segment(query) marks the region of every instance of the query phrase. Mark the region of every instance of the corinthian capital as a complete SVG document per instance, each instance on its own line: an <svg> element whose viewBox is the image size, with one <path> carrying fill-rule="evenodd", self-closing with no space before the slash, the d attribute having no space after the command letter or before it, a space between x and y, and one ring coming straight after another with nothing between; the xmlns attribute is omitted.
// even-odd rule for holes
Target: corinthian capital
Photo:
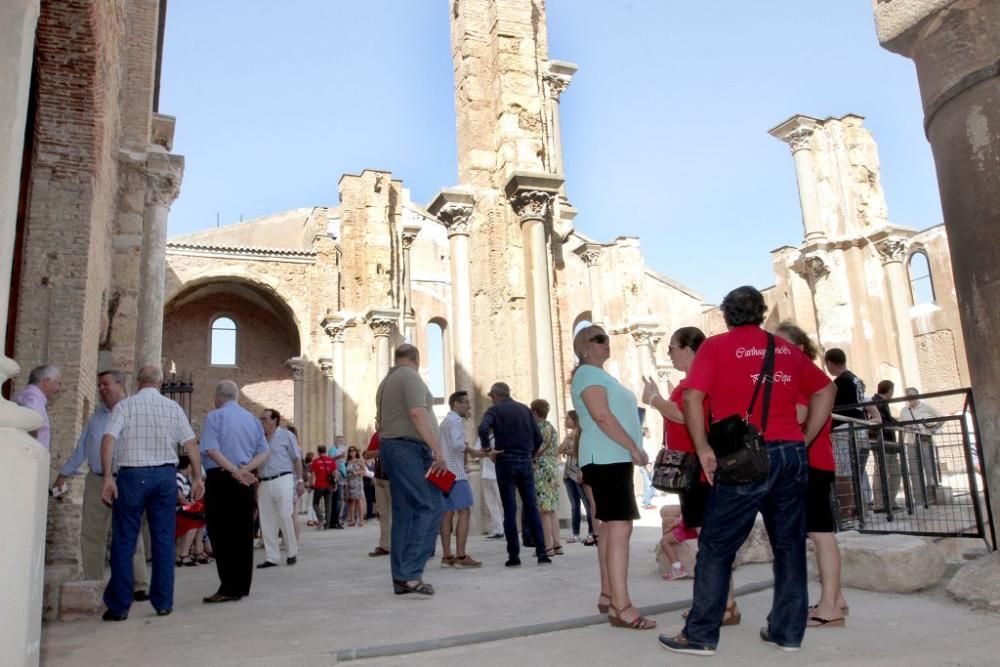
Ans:
<svg viewBox="0 0 1000 667"><path fill-rule="evenodd" d="M570 77L548 73L543 76L543 80L546 82L549 93L554 100L558 101L561 95L569 86L571 81Z"/></svg>
<svg viewBox="0 0 1000 667"><path fill-rule="evenodd" d="M437 214L437 219L447 228L449 237L457 235L468 235L469 223L473 210L472 204L456 203L448 203L441 208Z"/></svg>
<svg viewBox="0 0 1000 667"><path fill-rule="evenodd" d="M650 322L633 322L628 327L628 331L631 335L638 346L653 346L657 340L663 336L657 329L657 324Z"/></svg>
<svg viewBox="0 0 1000 667"><path fill-rule="evenodd" d="M396 320L382 317L376 317L368 321L369 326L376 337L388 337L392 332Z"/></svg>
<svg viewBox="0 0 1000 667"><path fill-rule="evenodd" d="M291 368L294 382L301 382L304 377L304 371L305 363L303 357L294 357L286 360L286 365Z"/></svg>
<svg viewBox="0 0 1000 667"><path fill-rule="evenodd" d="M505 187L505 193L514 211L523 223L532 220L545 220L549 213L551 200L558 194L564 180L561 176L547 173L521 172L514 172Z"/></svg>
<svg viewBox="0 0 1000 667"><path fill-rule="evenodd" d="M587 267L592 267L597 266L603 251L603 245L595 243L583 243L572 251L583 261Z"/></svg>
<svg viewBox="0 0 1000 667"><path fill-rule="evenodd" d="M815 252L808 255L801 256L792 266L793 270L804 278L809 284L813 284L818 280L826 276L830 273L830 267L823 252Z"/></svg>
<svg viewBox="0 0 1000 667"><path fill-rule="evenodd" d="M320 323L325 333L331 338L333 343L343 343L345 339L345 332L348 325L347 320L342 318L336 319L327 318Z"/></svg>
<svg viewBox="0 0 1000 667"><path fill-rule="evenodd" d="M401 233L402 247L404 251L409 250L420 231L420 227L412 226L404 226Z"/></svg>
<svg viewBox="0 0 1000 667"><path fill-rule="evenodd" d="M319 360L320 369L327 380L334 380L334 367L333 360L328 358L323 358Z"/></svg>
<svg viewBox="0 0 1000 667"><path fill-rule="evenodd" d="M520 191L510 196L509 200L514 211L518 216L522 222L530 220L544 220L547 216L549 209L549 204L553 196L552 192L536 191Z"/></svg>
<svg viewBox="0 0 1000 667"><path fill-rule="evenodd" d="M811 148L811 138L818 125L817 119L802 115L795 115L769 131L771 135L789 144L793 154L801 150Z"/></svg>
<svg viewBox="0 0 1000 667"><path fill-rule="evenodd" d="M146 174L146 203L170 207L179 195L183 175L184 161L182 156L153 152L148 156Z"/></svg>
<svg viewBox="0 0 1000 667"><path fill-rule="evenodd" d="M883 264L887 264L895 262L900 262L905 258L908 248L908 244L906 240L898 237L889 237L875 243L875 248L879 255Z"/></svg>

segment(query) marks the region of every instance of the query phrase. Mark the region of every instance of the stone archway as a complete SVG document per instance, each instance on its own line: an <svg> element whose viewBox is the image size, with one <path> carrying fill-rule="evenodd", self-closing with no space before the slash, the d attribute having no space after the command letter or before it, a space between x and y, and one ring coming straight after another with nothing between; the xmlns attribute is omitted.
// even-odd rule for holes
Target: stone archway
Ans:
<svg viewBox="0 0 1000 667"><path fill-rule="evenodd" d="M213 388L222 380L231 379L241 387L241 405L252 411L274 407L290 422L294 414L294 389L292 373L286 364L287 360L300 355L301 345L298 327L291 309L277 294L257 284L237 278L219 278L188 283L174 293L165 306L163 340L164 371L191 378L194 385L191 404L191 420L197 431L207 413L213 408ZM214 365L211 360L212 324L218 317L227 317L235 323L235 363Z"/></svg>

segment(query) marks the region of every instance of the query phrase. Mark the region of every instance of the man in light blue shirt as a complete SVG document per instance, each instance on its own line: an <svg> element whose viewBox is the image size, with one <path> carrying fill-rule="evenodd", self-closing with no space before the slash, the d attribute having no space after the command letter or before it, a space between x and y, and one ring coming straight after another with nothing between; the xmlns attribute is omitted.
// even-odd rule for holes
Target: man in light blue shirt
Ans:
<svg viewBox="0 0 1000 667"><path fill-rule="evenodd" d="M82 510L81 537L81 555L84 577L88 580L103 580L105 575L106 554L108 537L111 528L112 510L102 501L103 469L101 461L101 443L112 408L126 396L125 374L117 370L107 370L98 374L97 387L101 402L86 425L69 460L62 466L53 486L54 490L62 489L67 477L78 475L83 462L87 463L89 470L85 480ZM137 542L133 563L135 581L133 599L140 601L147 599L148 581L143 540Z"/></svg>
<svg viewBox="0 0 1000 667"><path fill-rule="evenodd" d="M338 474L338 483L334 498L334 506L332 528L337 529L343 529L346 521L347 505L345 501L345 494L347 474L346 461L348 446L345 436L335 436L334 445L328 448L328 455L336 461Z"/></svg>
<svg viewBox="0 0 1000 667"><path fill-rule="evenodd" d="M265 549L265 560L257 565L258 570L276 566L280 563L280 550L278 537L279 527L287 546L287 566L296 564L299 550L294 528L294 502L303 491L301 452L295 437L291 432L280 426L281 415L276 409L268 408L262 411L260 418L271 453L260 470L260 483L258 497L261 533Z"/></svg>
<svg viewBox="0 0 1000 667"><path fill-rule="evenodd" d="M235 601L249 594L252 577L255 494L253 485L258 479L254 473L267 459L270 451L259 419L238 404L239 389L234 382L227 380L218 384L215 393L216 410L209 413L204 423L200 445L206 467L206 522L211 539L221 586L216 593L203 599L207 603Z"/></svg>

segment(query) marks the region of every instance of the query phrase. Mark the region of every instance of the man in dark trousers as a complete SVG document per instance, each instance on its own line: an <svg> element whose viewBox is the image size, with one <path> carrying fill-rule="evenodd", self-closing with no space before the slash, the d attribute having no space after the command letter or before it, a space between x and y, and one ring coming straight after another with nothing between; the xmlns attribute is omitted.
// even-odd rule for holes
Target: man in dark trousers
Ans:
<svg viewBox="0 0 1000 667"><path fill-rule="evenodd" d="M508 559L505 566L511 567L520 565L516 499L515 490L520 496L523 508L523 520L527 525L528 534L533 537L538 564L542 565L552 563L545 553L545 543L536 500L532 456L542 443L543 439L535 418L527 406L511 399L509 386L501 381L493 384L488 394L493 404L486 412L478 429L483 451L495 460L497 480L504 512L504 532L507 543ZM491 446L490 437L492 432L494 441Z"/></svg>
<svg viewBox="0 0 1000 667"><path fill-rule="evenodd" d="M264 463L270 452L263 428L258 418L238 404L239 389L233 381L225 380L217 386L214 399L216 408L206 416L200 444L206 468L206 521L220 579L218 592L202 599L206 603L235 601L249 595L253 569L253 549L256 470Z"/></svg>

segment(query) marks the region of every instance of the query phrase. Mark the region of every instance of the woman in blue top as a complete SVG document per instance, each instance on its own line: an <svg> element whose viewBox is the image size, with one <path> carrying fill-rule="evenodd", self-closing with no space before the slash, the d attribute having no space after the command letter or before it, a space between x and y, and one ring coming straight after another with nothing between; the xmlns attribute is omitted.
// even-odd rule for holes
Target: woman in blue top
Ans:
<svg viewBox="0 0 1000 667"><path fill-rule="evenodd" d="M603 366L610 355L610 339L601 327L593 325L580 330L574 338L574 350L579 363L572 376L571 391L574 407L579 415L580 429L579 462L585 483L591 487L595 506L595 517L600 521L598 545L601 582L601 597L597 606L602 613L608 613L612 626L651 630L657 623L641 616L630 600L627 583L630 540L633 520L640 518L633 487L633 465L646 465L648 458L642 447L641 427L635 395L604 370Z"/></svg>

